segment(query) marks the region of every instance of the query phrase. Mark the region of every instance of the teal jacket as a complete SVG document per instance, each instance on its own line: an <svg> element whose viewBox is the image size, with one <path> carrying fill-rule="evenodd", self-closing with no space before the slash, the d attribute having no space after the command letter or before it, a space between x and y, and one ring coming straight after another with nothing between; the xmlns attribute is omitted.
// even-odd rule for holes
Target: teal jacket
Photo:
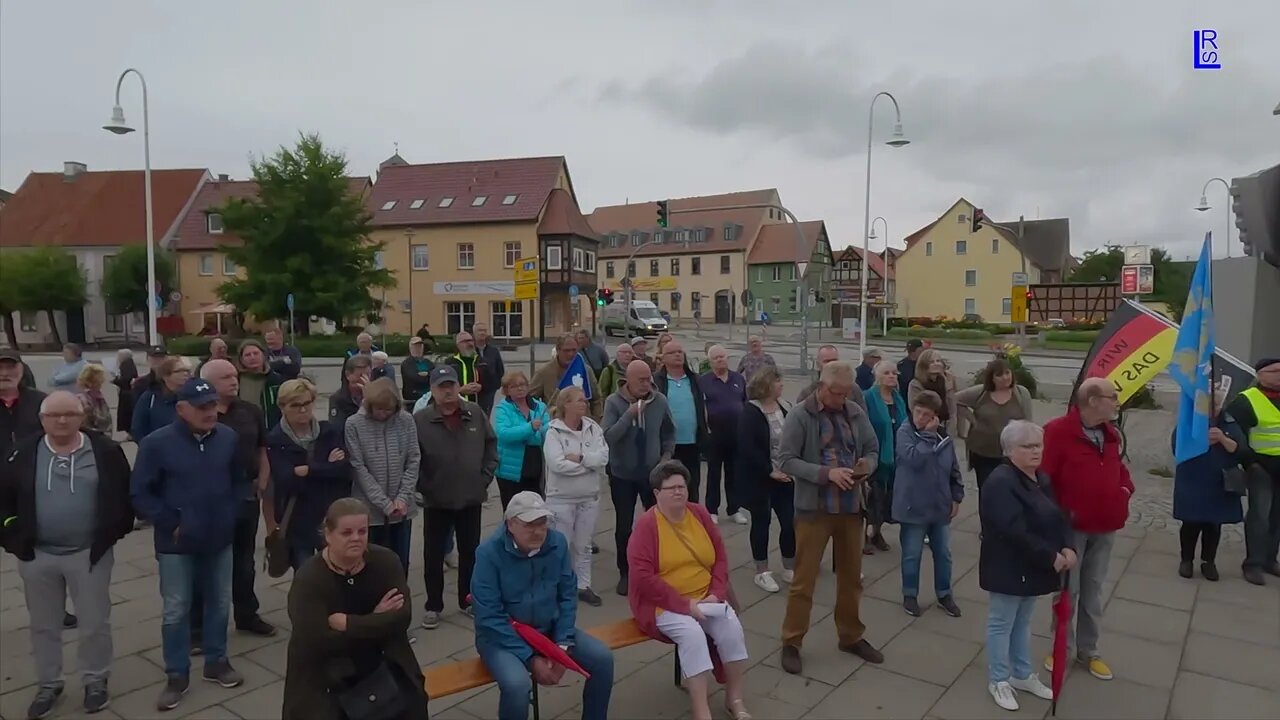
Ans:
<svg viewBox="0 0 1280 720"><path fill-rule="evenodd" d="M520 482L525 448L531 446L541 448L551 419L545 403L534 398L529 398L531 412L527 419L512 400L505 398L493 408L493 420L495 433L497 437L498 467L495 474L498 479L513 482ZM541 420L541 426L536 432L532 426L532 420Z"/></svg>
<svg viewBox="0 0 1280 720"><path fill-rule="evenodd" d="M506 650L526 665L533 655L531 647L516 634L509 621L514 620L531 626L556 643L575 644L575 635L577 582L567 541L559 531L550 530L540 550L531 557L518 551L504 523L477 548L471 587L474 614L475 646L482 655L488 650Z"/></svg>

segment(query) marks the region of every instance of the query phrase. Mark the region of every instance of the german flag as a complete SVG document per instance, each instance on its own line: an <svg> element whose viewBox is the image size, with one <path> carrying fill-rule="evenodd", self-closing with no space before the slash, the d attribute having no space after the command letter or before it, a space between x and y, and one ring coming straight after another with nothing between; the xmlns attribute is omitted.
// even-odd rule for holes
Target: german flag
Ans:
<svg viewBox="0 0 1280 720"><path fill-rule="evenodd" d="M1115 309L1094 342L1083 366L1080 379L1100 377L1110 380L1117 390L1119 403L1124 403L1166 368L1172 358L1178 328L1171 322L1127 300Z"/></svg>

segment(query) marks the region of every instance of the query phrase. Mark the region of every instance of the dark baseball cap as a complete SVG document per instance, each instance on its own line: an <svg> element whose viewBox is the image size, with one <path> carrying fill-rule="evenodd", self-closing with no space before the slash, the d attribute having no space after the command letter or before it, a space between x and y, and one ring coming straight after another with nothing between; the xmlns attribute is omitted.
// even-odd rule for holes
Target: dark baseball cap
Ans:
<svg viewBox="0 0 1280 720"><path fill-rule="evenodd" d="M178 392L178 399L195 406L204 406L217 401L217 393L209 382L201 378L191 378L185 382Z"/></svg>
<svg viewBox="0 0 1280 720"><path fill-rule="evenodd" d="M923 348L924 344L922 340L918 338L912 338L907 341L906 346L906 351L911 352L915 350Z"/></svg>
<svg viewBox="0 0 1280 720"><path fill-rule="evenodd" d="M166 357L168 354L165 348L161 346L153 346L148 348L147 353L148 357Z"/></svg>
<svg viewBox="0 0 1280 720"><path fill-rule="evenodd" d="M22 361L19 351L7 347L5 348L0 348L0 361L5 361L19 363Z"/></svg>
<svg viewBox="0 0 1280 720"><path fill-rule="evenodd" d="M459 381L457 373L452 366L442 365L433 369L430 374L430 387L435 387L441 384L449 382L457 384Z"/></svg>

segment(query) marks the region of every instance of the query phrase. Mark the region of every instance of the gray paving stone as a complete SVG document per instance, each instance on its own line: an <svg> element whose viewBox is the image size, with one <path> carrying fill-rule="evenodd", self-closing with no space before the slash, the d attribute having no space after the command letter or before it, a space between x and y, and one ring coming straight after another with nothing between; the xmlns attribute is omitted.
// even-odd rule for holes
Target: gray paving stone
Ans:
<svg viewBox="0 0 1280 720"><path fill-rule="evenodd" d="M922 717L945 691L944 687L901 675L873 666L864 666L848 680L832 691L805 717L817 720L845 720L911 718Z"/></svg>
<svg viewBox="0 0 1280 720"><path fill-rule="evenodd" d="M1171 578L1145 575L1134 573L1122 578L1116 585L1114 596L1183 611L1191 611L1195 603L1197 588L1196 583L1176 576Z"/></svg>
<svg viewBox="0 0 1280 720"><path fill-rule="evenodd" d="M1280 689L1280 648L1273 647L1197 632L1191 632L1182 657L1182 669L1268 690Z"/></svg>
<svg viewBox="0 0 1280 720"><path fill-rule="evenodd" d="M1107 631L1119 632L1172 645L1182 645L1190 618L1190 613L1173 610L1163 607L1117 598L1106 604L1102 625L1104 630L1100 642L1102 653L1106 653Z"/></svg>
<svg viewBox="0 0 1280 720"><path fill-rule="evenodd" d="M898 674L944 687L949 686L964 670L983 648L980 644L933 633L917 628L913 625L906 628L884 647L885 661L881 668Z"/></svg>
<svg viewBox="0 0 1280 720"><path fill-rule="evenodd" d="M1249 642L1280 648L1280 602L1266 602L1250 606L1204 600L1198 603L1192 618L1192 626L1198 631ZM1265 593L1252 593L1249 597L1268 598ZM1250 590L1255 586L1247 586Z"/></svg>
<svg viewBox="0 0 1280 720"><path fill-rule="evenodd" d="M1177 720L1209 720L1219 718L1223 720L1272 720L1280 716L1280 691L1273 690L1269 691L1183 670L1178 675L1171 699L1168 717Z"/></svg>
<svg viewBox="0 0 1280 720"><path fill-rule="evenodd" d="M1168 690L1173 687L1182 655L1177 649L1160 643L1119 632L1107 632L1102 639L1101 648L1106 661L1117 678L1148 686Z"/></svg>
<svg viewBox="0 0 1280 720"><path fill-rule="evenodd" d="M1101 717L1110 720L1145 720L1164 716L1168 702L1168 691L1134 683L1120 678L1110 681L1099 681L1082 668L1076 667L1066 677L1057 706L1057 717L1066 720L1094 720ZM1027 697L1027 693L1019 693L1019 703L1049 704L1045 701Z"/></svg>

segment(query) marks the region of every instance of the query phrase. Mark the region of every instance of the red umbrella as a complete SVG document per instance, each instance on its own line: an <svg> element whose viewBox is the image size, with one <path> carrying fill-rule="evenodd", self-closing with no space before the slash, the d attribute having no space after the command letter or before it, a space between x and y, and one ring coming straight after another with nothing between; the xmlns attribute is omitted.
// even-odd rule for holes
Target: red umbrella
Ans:
<svg viewBox="0 0 1280 720"><path fill-rule="evenodd" d="M590 674L577 663L558 645L535 628L510 618L509 622L515 631L536 653L569 670L579 673L585 678L590 678Z"/></svg>
<svg viewBox="0 0 1280 720"><path fill-rule="evenodd" d="M1051 713L1056 716L1056 710L1067 668L1068 661L1067 656L1072 613L1072 605L1069 587L1068 573L1064 571L1061 575L1061 589L1054 601L1052 608L1056 622L1055 627L1053 650L1053 663L1051 677L1051 687L1053 695Z"/></svg>

